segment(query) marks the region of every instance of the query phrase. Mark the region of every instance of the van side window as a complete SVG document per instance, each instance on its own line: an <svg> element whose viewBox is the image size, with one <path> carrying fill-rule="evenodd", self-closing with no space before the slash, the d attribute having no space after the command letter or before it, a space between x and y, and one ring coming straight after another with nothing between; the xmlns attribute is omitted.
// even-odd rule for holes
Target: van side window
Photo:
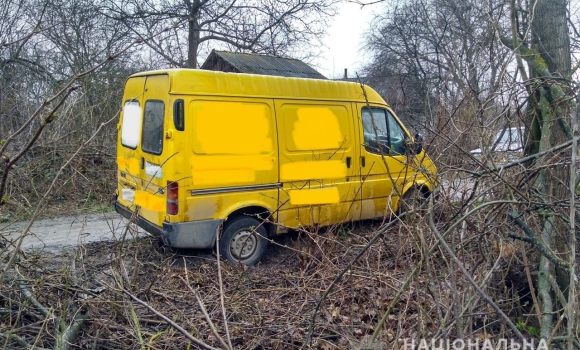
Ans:
<svg viewBox="0 0 580 350"><path fill-rule="evenodd" d="M126 147L133 149L136 148L138 143L141 129L141 109L138 101L129 100L125 102L123 109L123 115L121 129L121 144Z"/></svg>
<svg viewBox="0 0 580 350"><path fill-rule="evenodd" d="M142 137L142 150L149 153L158 155L162 153L164 129L164 102L157 100L149 100L145 102Z"/></svg>
<svg viewBox="0 0 580 350"><path fill-rule="evenodd" d="M362 117L364 136L364 141L365 149L369 152L377 154L392 155L398 155L405 154L405 134L403 130L389 111L385 109L373 107L372 108L364 107L362 110Z"/></svg>
<svg viewBox="0 0 580 350"><path fill-rule="evenodd" d="M184 117L185 119L184 112L184 101L183 99L179 99L174 101L173 108L173 113L174 125L176 129L180 131L184 131Z"/></svg>

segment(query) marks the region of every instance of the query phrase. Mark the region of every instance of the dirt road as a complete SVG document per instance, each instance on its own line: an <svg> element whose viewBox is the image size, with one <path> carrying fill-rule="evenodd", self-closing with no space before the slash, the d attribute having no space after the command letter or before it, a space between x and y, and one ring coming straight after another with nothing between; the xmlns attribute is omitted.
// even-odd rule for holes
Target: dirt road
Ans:
<svg viewBox="0 0 580 350"><path fill-rule="evenodd" d="M128 221L115 212L98 213L59 217L35 221L29 233L24 239L21 249L28 250L43 250L53 252L57 252L64 248L97 241L109 241L121 237L127 225ZM444 180L441 187L444 196L453 200L460 200L468 197L473 186L473 180L456 178L452 181ZM13 242L19 237L23 229L28 225L28 221L12 223L0 223L0 243ZM132 224L130 232L134 234L145 235L144 230Z"/></svg>
<svg viewBox="0 0 580 350"><path fill-rule="evenodd" d="M58 252L64 248L97 241L106 241L121 237L128 223L128 221L115 212L109 212L105 213L99 213L60 217L35 221L29 233L24 239L21 249L28 250L41 250L53 252ZM0 236L3 241L14 242L20 235L23 229L28 225L28 221L0 224ZM142 235L146 232L132 224L130 232Z"/></svg>

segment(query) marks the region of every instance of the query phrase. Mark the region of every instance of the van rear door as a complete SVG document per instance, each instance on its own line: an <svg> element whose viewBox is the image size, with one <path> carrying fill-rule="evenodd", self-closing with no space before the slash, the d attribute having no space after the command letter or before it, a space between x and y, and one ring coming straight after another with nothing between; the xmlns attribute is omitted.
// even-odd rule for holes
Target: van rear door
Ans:
<svg viewBox="0 0 580 350"><path fill-rule="evenodd" d="M119 181L119 203L133 210L140 206L139 215L153 224L161 227L164 221L166 201L164 196L166 184L164 179L162 166L167 158L164 143L166 116L168 112L169 78L167 74L142 77L133 77L128 80L125 88L123 113L121 117L120 142L118 149Z"/></svg>

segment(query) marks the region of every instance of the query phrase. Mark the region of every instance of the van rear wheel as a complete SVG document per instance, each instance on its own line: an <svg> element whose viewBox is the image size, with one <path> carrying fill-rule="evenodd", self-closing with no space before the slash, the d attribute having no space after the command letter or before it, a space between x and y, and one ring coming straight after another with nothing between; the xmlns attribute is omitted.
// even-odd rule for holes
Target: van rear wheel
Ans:
<svg viewBox="0 0 580 350"><path fill-rule="evenodd" d="M265 253L268 245L267 235L267 231L260 221L254 218L241 216L229 219L223 229L219 244L219 251L220 255L232 263L237 264L254 265L259 262Z"/></svg>

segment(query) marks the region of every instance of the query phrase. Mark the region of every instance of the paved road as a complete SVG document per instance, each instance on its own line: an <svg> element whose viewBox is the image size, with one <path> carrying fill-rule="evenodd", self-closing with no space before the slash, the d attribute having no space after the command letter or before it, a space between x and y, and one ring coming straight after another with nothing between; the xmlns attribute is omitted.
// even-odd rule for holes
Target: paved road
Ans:
<svg viewBox="0 0 580 350"><path fill-rule="evenodd" d="M100 241L108 241L120 237L123 233L128 221L115 212L108 212L106 213L99 213L60 217L35 221L29 233L24 239L21 249L28 250L42 250L52 252L56 252L61 251L63 247L71 247L91 242ZM13 242L19 237L23 229L28 225L28 221L22 222L0 224L0 235L2 241L7 240ZM131 232L142 235L146 232L132 224Z"/></svg>

